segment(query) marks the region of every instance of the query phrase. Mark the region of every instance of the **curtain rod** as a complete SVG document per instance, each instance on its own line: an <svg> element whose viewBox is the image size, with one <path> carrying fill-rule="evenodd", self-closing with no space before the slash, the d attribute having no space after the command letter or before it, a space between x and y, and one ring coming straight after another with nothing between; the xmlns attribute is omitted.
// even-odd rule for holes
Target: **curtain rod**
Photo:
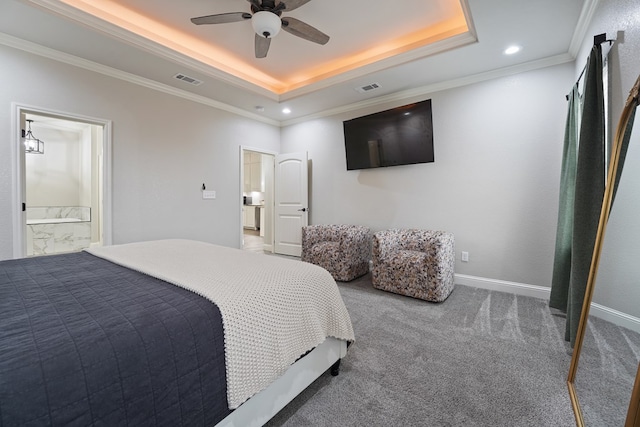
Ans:
<svg viewBox="0 0 640 427"><path fill-rule="evenodd" d="M594 45L602 45L606 43L606 45L602 46L602 55L605 59L607 57L616 39L607 39L606 33L602 33L594 36ZM586 64L582 70L577 80L576 79L576 84L578 84L582 78L586 69ZM569 100L569 95L566 95L566 99Z"/></svg>

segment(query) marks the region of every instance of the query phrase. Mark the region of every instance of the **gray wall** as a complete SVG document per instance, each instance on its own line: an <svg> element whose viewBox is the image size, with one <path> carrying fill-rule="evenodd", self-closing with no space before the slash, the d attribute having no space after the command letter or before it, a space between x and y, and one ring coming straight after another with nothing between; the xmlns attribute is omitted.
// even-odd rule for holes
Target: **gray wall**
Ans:
<svg viewBox="0 0 640 427"><path fill-rule="evenodd" d="M594 302L640 318L640 223L639 219L640 206L640 117L636 116L636 123L615 202L612 209L606 232L601 261L595 287ZM613 47L609 55L611 127L613 132L617 126L619 118L629 93L640 73L640 9L637 0L601 0L587 33L588 37L583 44L576 65L575 73L577 77L585 63L593 41L591 36L602 33L619 40Z"/></svg>
<svg viewBox="0 0 640 427"><path fill-rule="evenodd" d="M393 227L414 227L449 230L456 234L456 273L491 279L545 286L550 286L557 216L559 176L566 105L564 97L582 70L595 35L604 32L619 39L610 53L610 117L613 132L629 92L640 72L640 11L635 0L603 0L599 4L574 64L553 67L428 95L420 99L433 99L435 163L365 171L346 171L342 121L417 100L408 99L397 103L289 126L282 131L282 150L287 151L309 150L313 165L311 223L359 223L377 230ZM637 218L640 207L640 123L631 142L622 180L609 223L593 302L640 318L640 223ZM460 262L460 251L470 251L470 263Z"/></svg>
<svg viewBox="0 0 640 427"><path fill-rule="evenodd" d="M381 107L376 107L293 125L282 129L282 151L308 150L313 170L311 189L311 223L355 223L368 226L374 231L396 227L410 227L447 230L456 234L456 273L535 285L549 286L550 282L557 215L559 178L566 107L565 93L573 78L573 64L566 64L426 95L422 99L432 99L435 163L354 171L346 171L342 121L420 99L408 99ZM460 251L470 252L470 260L467 264L460 261Z"/></svg>
<svg viewBox="0 0 640 427"><path fill-rule="evenodd" d="M275 151L280 150L280 132L279 128L119 80L0 45L0 81L4 81L0 95L0 260L13 257L12 212L19 207L12 206L11 104L15 102L37 108L60 111L113 121L113 243L119 243L173 237L197 239L233 247L239 246L240 215L239 146L244 145ZM200 189L204 181L208 189L217 191L217 200L202 200Z"/></svg>
<svg viewBox="0 0 640 427"><path fill-rule="evenodd" d="M433 100L436 163L363 171L346 171L341 121L417 100L411 98L382 106L278 128L0 45L0 78L11 85L3 85L0 94L0 186L0 259L12 258L12 166L10 152L11 102L113 120L113 243L172 237L194 238L230 246L239 245L239 144L279 152L308 151L312 162L311 195L311 223L357 223L370 226L374 231L394 227L416 227L450 230L456 234L457 273L478 277L547 286L550 282L557 213L559 176L566 102L564 98L583 65L594 33L625 31L611 53L611 116L615 126L628 92L640 71L640 31L638 10L633 0L601 1L575 64L547 68L422 96ZM611 217L596 292L596 302L640 318L638 243L640 234L634 215L640 204L632 199L640 175L639 142L637 136L631 147L619 194ZM199 190L203 181L219 195L215 201L202 201ZM470 263L460 263L460 251L470 251Z"/></svg>

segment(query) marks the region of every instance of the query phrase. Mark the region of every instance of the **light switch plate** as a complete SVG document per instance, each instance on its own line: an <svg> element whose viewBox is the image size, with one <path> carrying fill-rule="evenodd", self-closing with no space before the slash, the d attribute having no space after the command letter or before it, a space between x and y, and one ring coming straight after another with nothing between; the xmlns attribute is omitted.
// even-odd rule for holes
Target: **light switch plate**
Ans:
<svg viewBox="0 0 640 427"><path fill-rule="evenodd" d="M206 191L202 191L202 198L205 199L215 199L216 197L216 193L215 191L205 190Z"/></svg>

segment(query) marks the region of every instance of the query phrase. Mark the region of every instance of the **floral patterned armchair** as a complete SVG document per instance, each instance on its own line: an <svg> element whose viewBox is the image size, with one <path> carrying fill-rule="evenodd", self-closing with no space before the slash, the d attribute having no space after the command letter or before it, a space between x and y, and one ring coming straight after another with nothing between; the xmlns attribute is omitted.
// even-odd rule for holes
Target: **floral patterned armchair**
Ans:
<svg viewBox="0 0 640 427"><path fill-rule="evenodd" d="M301 260L323 267L331 273L335 280L342 281L349 281L366 274L369 270L369 259L371 248L371 240L369 227L350 225L311 225L302 228L302 249Z"/></svg>
<svg viewBox="0 0 640 427"><path fill-rule="evenodd" d="M429 301L438 302L444 301L452 291L454 286L454 268L455 264L454 235L448 232L413 229L394 229L375 233L373 237L372 259L373 263L372 282L375 288Z"/></svg>

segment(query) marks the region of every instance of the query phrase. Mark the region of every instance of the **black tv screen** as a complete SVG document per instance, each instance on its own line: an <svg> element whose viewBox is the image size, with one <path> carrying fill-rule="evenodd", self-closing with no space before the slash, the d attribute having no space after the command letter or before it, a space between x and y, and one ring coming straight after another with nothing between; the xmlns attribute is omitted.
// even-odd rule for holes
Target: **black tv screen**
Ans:
<svg viewBox="0 0 640 427"><path fill-rule="evenodd" d="M352 170L402 165L434 162L432 115L431 100L423 101L349 120L343 122L345 143L347 170Z"/></svg>

